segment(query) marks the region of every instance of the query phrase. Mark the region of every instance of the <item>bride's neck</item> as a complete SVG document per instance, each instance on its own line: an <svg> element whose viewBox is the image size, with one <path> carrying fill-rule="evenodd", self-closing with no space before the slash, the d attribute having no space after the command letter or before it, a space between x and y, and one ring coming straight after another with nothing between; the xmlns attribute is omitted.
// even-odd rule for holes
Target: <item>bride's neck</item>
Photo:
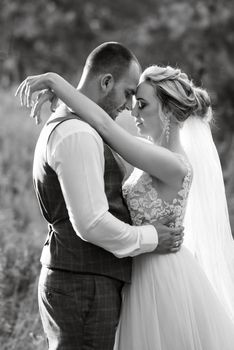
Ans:
<svg viewBox="0 0 234 350"><path fill-rule="evenodd" d="M167 140L166 133L164 132L161 138L162 139L157 142L154 142L157 144L172 151L173 152L181 152L182 150L182 146L180 140L180 128L178 123L171 123L170 128L169 136Z"/></svg>

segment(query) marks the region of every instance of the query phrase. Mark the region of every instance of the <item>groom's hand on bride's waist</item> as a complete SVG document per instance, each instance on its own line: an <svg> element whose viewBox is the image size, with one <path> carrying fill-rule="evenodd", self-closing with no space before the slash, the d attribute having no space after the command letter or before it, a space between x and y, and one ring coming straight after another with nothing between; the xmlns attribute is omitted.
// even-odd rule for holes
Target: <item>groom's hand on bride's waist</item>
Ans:
<svg viewBox="0 0 234 350"><path fill-rule="evenodd" d="M175 218L174 216L170 216L166 218L165 218L153 223L157 231L158 235L158 244L156 250L155 248L155 253L162 254L174 253L179 251L181 247L181 245L183 241L184 231L184 227L182 226L176 227L171 227L169 226L175 222Z"/></svg>

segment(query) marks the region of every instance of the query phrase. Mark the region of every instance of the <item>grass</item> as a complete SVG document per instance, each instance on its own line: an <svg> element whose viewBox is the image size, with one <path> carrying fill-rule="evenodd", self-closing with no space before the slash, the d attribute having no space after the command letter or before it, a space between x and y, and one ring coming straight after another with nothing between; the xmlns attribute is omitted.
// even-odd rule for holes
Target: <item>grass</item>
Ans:
<svg viewBox="0 0 234 350"><path fill-rule="evenodd" d="M29 111L20 107L19 100L14 97L14 90L0 91L0 104L1 108L0 121L0 148L1 152L0 159L0 346L1 350L45 350L46 346L38 313L37 298L37 284L40 267L39 259L42 246L46 236L46 225L40 214L33 189L31 173L34 147L41 127L36 127L33 121L28 118ZM226 185L232 222L234 228L234 183L232 179L234 164L234 152L230 153L231 160L227 164L225 171L226 177ZM129 118L127 122L129 128L134 128ZM44 119L49 113L48 109L44 110Z"/></svg>

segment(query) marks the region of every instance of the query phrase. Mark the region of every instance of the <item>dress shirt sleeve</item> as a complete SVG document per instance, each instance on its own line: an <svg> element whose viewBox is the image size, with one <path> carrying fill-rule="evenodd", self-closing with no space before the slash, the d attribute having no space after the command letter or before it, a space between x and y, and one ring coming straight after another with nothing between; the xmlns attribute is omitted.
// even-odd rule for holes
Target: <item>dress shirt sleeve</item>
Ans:
<svg viewBox="0 0 234 350"><path fill-rule="evenodd" d="M52 139L48 142L56 145L50 145L50 150L48 158L50 165L57 173L72 225L78 236L84 240L99 246L119 257L133 256L152 251L156 248L158 241L156 229L152 225L138 226L132 226L122 222L116 218L110 213L104 187L104 163L103 144L99 136L85 131L72 132L56 141Z"/></svg>

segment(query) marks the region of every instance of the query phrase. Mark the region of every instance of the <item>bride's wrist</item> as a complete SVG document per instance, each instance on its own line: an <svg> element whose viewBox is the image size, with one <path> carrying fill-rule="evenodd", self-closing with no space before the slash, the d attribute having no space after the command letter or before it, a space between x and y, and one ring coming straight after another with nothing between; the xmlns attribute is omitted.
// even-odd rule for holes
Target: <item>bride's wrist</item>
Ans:
<svg viewBox="0 0 234 350"><path fill-rule="evenodd" d="M45 73L45 77L46 85L47 85L49 89L54 90L52 91L56 90L56 87L58 83L58 76L59 78L58 74L51 72L47 72L49 73Z"/></svg>

